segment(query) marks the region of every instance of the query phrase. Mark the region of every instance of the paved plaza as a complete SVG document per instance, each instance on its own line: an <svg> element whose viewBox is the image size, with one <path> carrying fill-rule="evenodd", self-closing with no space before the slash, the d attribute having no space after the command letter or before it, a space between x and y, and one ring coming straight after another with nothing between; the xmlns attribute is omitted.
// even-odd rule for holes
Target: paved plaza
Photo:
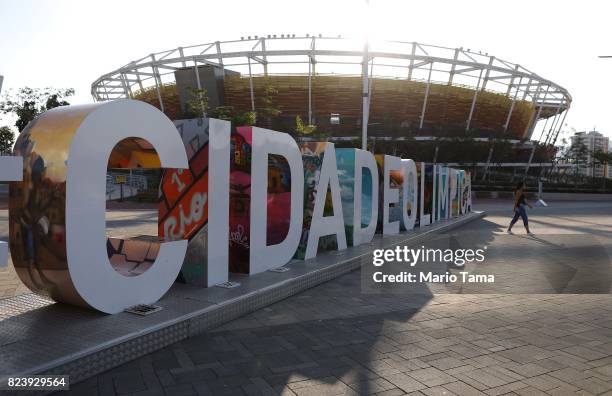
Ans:
<svg viewBox="0 0 612 396"><path fill-rule="evenodd" d="M441 236L464 247L470 244L488 247L490 268L472 268L471 271L497 271L508 277L508 263L519 269L514 284L503 278L507 285L516 285L516 290L504 289L505 294L489 294L490 290L458 290L463 293L482 292L478 294L451 294L444 290L424 289L416 293L362 293L361 272L356 271L265 308L204 334L188 339L72 386L71 394L90 395L134 394L139 395L338 395L342 394L417 395L583 395L612 393L612 299L609 294L610 280L608 274L612 252L612 203L555 202L548 208L537 208L529 213L534 238L524 237L521 223L515 226L516 235L506 235L504 231L511 213L507 202L483 201L476 204L477 209L487 210L488 216ZM154 232L154 213L143 211L116 211L108 215L114 235L134 236ZM537 285L541 285L543 294L513 294ZM583 266L595 272L595 276L584 275ZM553 294L579 292L582 288L593 294ZM0 212L1 227L6 227L4 212ZM10 269L2 275L10 279Z"/></svg>

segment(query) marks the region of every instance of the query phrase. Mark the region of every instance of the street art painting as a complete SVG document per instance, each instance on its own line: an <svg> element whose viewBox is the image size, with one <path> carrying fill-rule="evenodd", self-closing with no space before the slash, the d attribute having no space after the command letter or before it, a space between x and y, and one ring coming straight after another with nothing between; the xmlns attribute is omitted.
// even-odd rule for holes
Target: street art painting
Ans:
<svg viewBox="0 0 612 396"><path fill-rule="evenodd" d="M230 176L230 232L229 239L230 251L229 272L246 274L250 273L249 256L250 243L251 173L252 133L252 127L238 127L231 133ZM268 155L268 188L267 211L267 245L273 245L282 242L287 235L289 229L290 195L291 177L288 164L282 156Z"/></svg>
<svg viewBox="0 0 612 396"><path fill-rule="evenodd" d="M250 128L238 128L232 131L230 146L230 212L229 225L230 229L229 240L229 272L249 274L249 261L250 211L251 163L252 141L252 132Z"/></svg>
<svg viewBox="0 0 612 396"><path fill-rule="evenodd" d="M454 169L449 168L448 171L449 195L449 217L454 217L458 215L459 209L458 194L459 196L458 183L458 172Z"/></svg>
<svg viewBox="0 0 612 396"><path fill-rule="evenodd" d="M299 245L295 254L295 258L304 259L306 252L309 232L314 211L316 188L320 174L326 146L326 142L308 142L300 144L300 148L304 170L304 203L303 230ZM337 242L335 236L324 236L319 239L318 251L329 250L333 250L337 248ZM326 193L326 198L324 210L324 217L333 214L333 208L331 200L331 195L329 189Z"/></svg>
<svg viewBox="0 0 612 396"><path fill-rule="evenodd" d="M389 190L397 190L400 198L398 202L393 202L389 204L389 213L388 218L389 222L399 222L401 225L402 213L402 203L401 199L402 193L402 185L404 176L401 169L392 170L389 175ZM383 187L384 177L385 155L376 154L375 157L378 167L379 177L379 202L383 202L385 191ZM383 217L384 206L379 204L379 209L377 233L383 233Z"/></svg>
<svg viewBox="0 0 612 396"><path fill-rule="evenodd" d="M184 170L168 169L164 171L160 185L160 198L158 224L158 234L161 241L172 241L184 239L189 241L186 255L179 276L179 280L191 284L202 286L206 285L205 271L207 264L206 260L208 211L207 199L208 191L208 120L189 120L174 121L188 153L189 169Z"/></svg>
<svg viewBox="0 0 612 396"><path fill-rule="evenodd" d="M354 246L353 240L355 199L355 176L356 154L355 149L344 148L336 149L337 166L341 193L342 206L347 242L347 246ZM361 222L361 228L367 227L370 223L372 215L372 193L373 189L372 180L372 176L368 169L364 168L362 172L361 205L361 212L360 216Z"/></svg>

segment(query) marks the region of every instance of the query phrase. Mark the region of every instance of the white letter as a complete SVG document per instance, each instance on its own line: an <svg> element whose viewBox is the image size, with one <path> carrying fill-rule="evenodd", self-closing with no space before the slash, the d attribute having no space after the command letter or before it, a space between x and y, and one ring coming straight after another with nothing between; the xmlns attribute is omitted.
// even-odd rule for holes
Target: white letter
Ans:
<svg viewBox="0 0 612 396"><path fill-rule="evenodd" d="M465 180L465 171L460 169L458 177L459 203L459 213L461 214L465 214L466 210L465 198L466 198L464 194Z"/></svg>
<svg viewBox="0 0 612 396"><path fill-rule="evenodd" d="M400 221L389 222L389 205L393 203L399 203L399 189L390 189L390 175L391 171L401 171L402 167L401 159L398 157L386 155L384 156L383 187L383 235L388 235L399 234Z"/></svg>
<svg viewBox="0 0 612 396"><path fill-rule="evenodd" d="M303 201L304 179L303 167L301 155L298 145L290 135L253 126L251 174L251 207L250 246L250 274L261 272L284 265L292 258L299 243L302 231L303 221ZM267 246L267 202L268 170L268 158L270 154L282 155L288 161L291 177L291 207L289 231L284 241L278 244Z"/></svg>
<svg viewBox="0 0 612 396"><path fill-rule="evenodd" d="M71 142L67 163L66 200L66 244L68 268L71 280L80 297L90 306L106 313L117 313L130 306L155 302L170 288L180 270L187 247L187 240L162 243L154 264L146 271L138 276L127 277L119 273L110 265L106 249L105 193L108 158L116 144L125 138L136 137L146 139L157 151L162 167L184 169L188 167L186 152L178 131L170 120L156 108L143 102L127 100L121 100L91 105L92 110L85 115ZM73 106L51 111L68 113L88 110L87 106Z"/></svg>
<svg viewBox="0 0 612 396"><path fill-rule="evenodd" d="M438 177L437 206L438 220L448 219L449 193L448 172L448 168L440 166L438 166Z"/></svg>
<svg viewBox="0 0 612 396"><path fill-rule="evenodd" d="M207 249L208 258L207 263L207 286L211 286L228 281L229 243L229 203L230 145L231 123L210 118L209 134L208 216Z"/></svg>
<svg viewBox="0 0 612 396"><path fill-rule="evenodd" d="M472 208L472 201L471 180L471 172L465 172L465 177L464 181L465 185L465 193L467 194L466 205L466 212L464 213L471 212Z"/></svg>
<svg viewBox="0 0 612 396"><path fill-rule="evenodd" d="M410 159L402 159L403 171L403 189L402 216L404 228L407 230L412 230L416 221L417 211L417 191L416 193L418 182L415 162ZM408 206L410 203L411 213L408 217Z"/></svg>
<svg viewBox="0 0 612 396"><path fill-rule="evenodd" d="M438 190L437 174L439 166L434 164L432 167L432 185L433 183L432 192L432 202L431 213L432 223L439 221L437 207L438 203L437 188Z"/></svg>
<svg viewBox="0 0 612 396"><path fill-rule="evenodd" d="M339 184L335 150L334 144L327 142L321 167L319 178L315 187L315 200L310 229L308 234L308 238L305 259L316 257L319 240L320 237L328 235L336 235L338 250L344 250L347 246ZM324 210L328 186L331 191L333 210L333 215L324 217Z"/></svg>
<svg viewBox="0 0 612 396"><path fill-rule="evenodd" d="M379 181L377 164L374 156L371 152L359 149L355 149L355 157L354 200L353 227L353 246L357 246L363 243L369 243L372 239L376 231L378 216L378 203ZM371 184L372 189L370 207L371 211L369 224L365 228L361 228L362 224L363 182L363 169L367 169L370 174Z"/></svg>
<svg viewBox="0 0 612 396"><path fill-rule="evenodd" d="M425 226L430 225L432 221L431 218L431 214L425 215L425 181L426 165L423 161L420 164L420 195L419 226L421 227ZM433 196L432 199L433 202Z"/></svg>

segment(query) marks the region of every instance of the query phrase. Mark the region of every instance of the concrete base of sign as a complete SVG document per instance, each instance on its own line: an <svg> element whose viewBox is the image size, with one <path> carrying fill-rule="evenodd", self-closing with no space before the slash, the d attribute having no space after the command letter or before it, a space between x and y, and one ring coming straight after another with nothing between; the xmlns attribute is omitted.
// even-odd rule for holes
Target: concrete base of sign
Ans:
<svg viewBox="0 0 612 396"><path fill-rule="evenodd" d="M285 266L290 270L283 272L268 271L252 276L230 276L230 281L239 281L240 286L235 288L199 288L177 283L157 304L164 309L148 316L142 316L125 313L110 315L53 302L33 294L28 294L0 300L0 382L8 376L31 374L69 374L71 383L75 383L181 340L205 331L354 270L377 248L387 248L397 245L416 245L429 235L449 230L484 216L484 212L474 212L465 216L441 222L407 233L383 237L377 234L371 243L338 251L319 254L317 258L305 261L295 260Z"/></svg>

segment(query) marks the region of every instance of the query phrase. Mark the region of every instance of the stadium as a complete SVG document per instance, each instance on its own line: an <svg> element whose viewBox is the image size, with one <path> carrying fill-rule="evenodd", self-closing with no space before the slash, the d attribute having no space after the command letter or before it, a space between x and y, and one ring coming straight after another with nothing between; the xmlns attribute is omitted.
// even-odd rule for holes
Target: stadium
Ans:
<svg viewBox="0 0 612 396"><path fill-rule="evenodd" d="M289 133L303 140L326 138L341 146L361 147L363 129L367 129L368 146L377 152L401 155L421 161L469 165L476 171L484 169L483 181L490 164L511 169L514 175L521 166L527 176L530 167L543 169L554 165L555 144L572 100L571 95L561 86L520 65L483 52L466 48L451 48L414 42L372 41L365 47L363 41L345 38L308 35L281 34L277 35L243 37L239 40L218 42L177 48L152 54L131 62L98 78L92 85L91 93L96 101L130 98L146 101L159 108L173 120L196 118L191 110L195 92L206 92L209 114L215 115L215 109L222 109L221 114L251 112L257 114L257 125ZM316 132L296 129L297 117L306 125L316 126Z"/></svg>

